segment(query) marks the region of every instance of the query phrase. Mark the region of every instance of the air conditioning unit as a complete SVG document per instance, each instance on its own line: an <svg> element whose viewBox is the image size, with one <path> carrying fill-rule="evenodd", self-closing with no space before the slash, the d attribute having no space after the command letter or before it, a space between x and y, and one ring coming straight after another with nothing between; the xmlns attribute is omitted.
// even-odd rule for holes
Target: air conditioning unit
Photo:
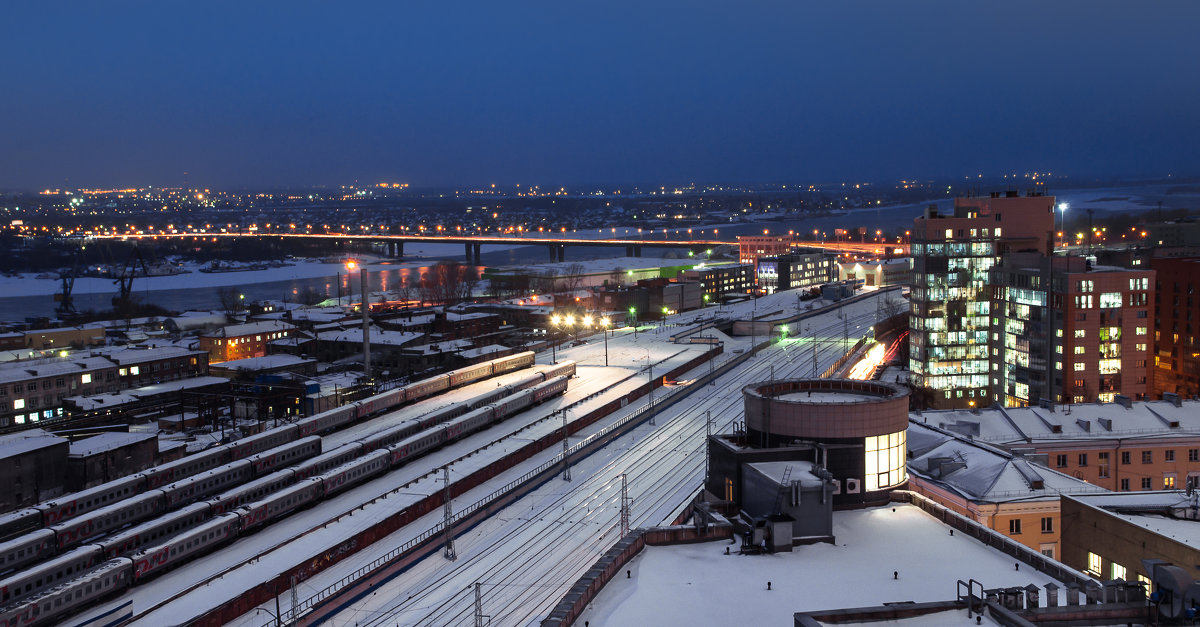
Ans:
<svg viewBox="0 0 1200 627"><path fill-rule="evenodd" d="M850 478L846 480L846 492L849 494L858 494L861 490L860 480L856 478Z"/></svg>
<svg viewBox="0 0 1200 627"><path fill-rule="evenodd" d="M833 486L833 490L832 495L838 495L842 493L842 485L841 480L837 479L833 479L832 482Z"/></svg>

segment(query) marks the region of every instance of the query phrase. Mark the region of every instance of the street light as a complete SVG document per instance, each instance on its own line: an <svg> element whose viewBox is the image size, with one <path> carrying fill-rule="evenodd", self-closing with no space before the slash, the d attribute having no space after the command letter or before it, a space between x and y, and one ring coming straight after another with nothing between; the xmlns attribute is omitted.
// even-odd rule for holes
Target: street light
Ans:
<svg viewBox="0 0 1200 627"><path fill-rule="evenodd" d="M1060 232L1065 230L1065 212L1069 207L1069 203L1065 202L1058 203L1058 208L1060 211ZM1060 248L1065 242L1064 237L1060 234Z"/></svg>
<svg viewBox="0 0 1200 627"><path fill-rule="evenodd" d="M605 362L606 368L609 364L609 361L607 344L608 334L608 329L610 325L610 321L608 317L602 317L599 322L604 340L605 352Z"/></svg>
<svg viewBox="0 0 1200 627"><path fill-rule="evenodd" d="M550 340L552 348L552 363L556 363L556 344L552 334ZM551 317L551 321L552 329L556 330L561 318L556 314Z"/></svg>
<svg viewBox="0 0 1200 627"><path fill-rule="evenodd" d="M632 320L636 339L637 332L636 307L631 306L629 309L629 313Z"/></svg>

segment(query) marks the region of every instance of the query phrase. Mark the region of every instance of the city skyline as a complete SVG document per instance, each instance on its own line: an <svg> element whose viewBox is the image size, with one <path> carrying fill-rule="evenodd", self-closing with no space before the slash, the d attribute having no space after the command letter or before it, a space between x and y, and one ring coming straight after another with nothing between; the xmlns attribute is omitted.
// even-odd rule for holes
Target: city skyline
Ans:
<svg viewBox="0 0 1200 627"><path fill-rule="evenodd" d="M1006 4L1003 10L943 4L902 7L876 2L871 19L850 8L760 3L731 10L708 6L500 7L477 5L458 15L437 7L295 4L177 6L123 4L7 7L3 42L11 93L0 105L10 139L0 150L0 187L22 189L124 185L258 187L401 181L420 186L588 181L742 181L991 177L1037 170L1075 175L1190 176L1200 171L1194 150L1200 126L1189 105L1200 92L1197 44L1187 31L1200 9L1184 2L1153 5Z"/></svg>

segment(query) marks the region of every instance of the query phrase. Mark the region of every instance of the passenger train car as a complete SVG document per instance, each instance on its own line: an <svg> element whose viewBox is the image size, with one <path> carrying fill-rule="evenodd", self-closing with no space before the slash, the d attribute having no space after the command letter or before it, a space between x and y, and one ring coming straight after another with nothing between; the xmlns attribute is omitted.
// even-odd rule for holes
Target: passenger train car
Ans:
<svg viewBox="0 0 1200 627"><path fill-rule="evenodd" d="M575 373L573 362L540 374L548 379L496 403L481 407L433 427L394 441L379 435L394 432L392 428L311 457L210 498L71 551L30 570L0 580L0 608L0 627L40 624L95 600L94 593L60 596L60 588L85 585L116 592L242 535L252 532L295 511L375 477L437 447L487 427L537 403L566 391L568 377ZM90 527L73 522L66 545L56 540L55 529L38 530L43 555L53 555L53 547L72 548L100 529L116 530L106 511L96 520L88 516ZM45 598L54 597L59 603L50 605L57 613L48 615L34 608L46 608ZM71 579L105 559L110 559L94 573ZM133 502L146 503L146 497L165 499L165 495L149 492ZM374 437L375 450L368 449L365 440ZM278 450L265 457L285 458Z"/></svg>
<svg viewBox="0 0 1200 627"><path fill-rule="evenodd" d="M143 472L0 516L0 540L6 540L36 529L58 525L68 520L108 506L150 489L159 488L240 459L246 458L311 435L329 432L358 420L428 396L436 392L534 365L534 352L523 352L467 367L375 395L362 401L327 411L286 426L273 429L151 468ZM4 570L5 563L0 558L0 571Z"/></svg>

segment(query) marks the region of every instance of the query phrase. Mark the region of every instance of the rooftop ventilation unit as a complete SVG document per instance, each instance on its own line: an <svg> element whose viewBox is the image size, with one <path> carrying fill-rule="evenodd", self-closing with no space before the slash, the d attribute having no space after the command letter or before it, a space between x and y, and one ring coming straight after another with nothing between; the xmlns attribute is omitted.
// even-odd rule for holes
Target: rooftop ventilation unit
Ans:
<svg viewBox="0 0 1200 627"><path fill-rule="evenodd" d="M1157 604L1160 615L1172 619L1193 618L1200 614L1200 583L1193 580L1186 570L1158 559L1143 559L1142 563L1145 570L1149 573L1153 588L1150 600Z"/></svg>

